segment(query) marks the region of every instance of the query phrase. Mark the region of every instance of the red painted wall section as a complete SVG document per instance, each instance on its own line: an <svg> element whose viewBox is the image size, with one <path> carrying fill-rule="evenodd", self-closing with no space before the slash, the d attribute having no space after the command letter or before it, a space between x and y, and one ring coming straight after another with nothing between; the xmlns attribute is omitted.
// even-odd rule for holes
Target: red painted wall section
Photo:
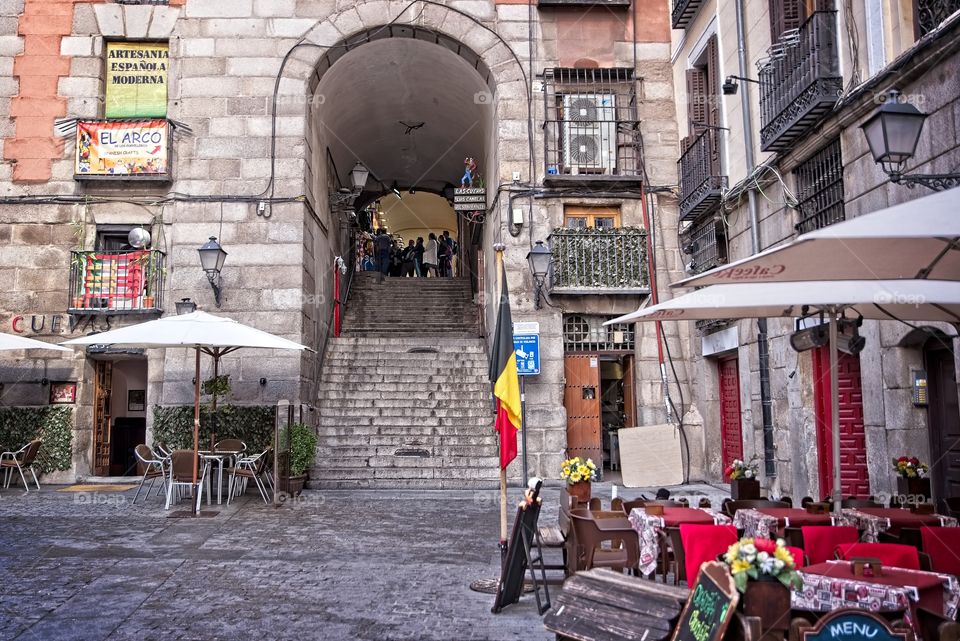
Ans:
<svg viewBox="0 0 960 641"><path fill-rule="evenodd" d="M15 57L13 74L19 81L19 93L11 99L10 114L16 128L13 137L6 139L4 146L4 159L14 163L13 182L36 183L48 181L51 177L52 161L63 157L65 140L54 136L53 129L55 119L66 116L67 101L58 95L59 79L70 74L70 57L60 55L61 40L72 33L75 3L99 3L105 0L25 0L24 9L18 21L18 33L23 39L23 52ZM186 0L171 0L170 5L181 5Z"/></svg>
<svg viewBox="0 0 960 641"><path fill-rule="evenodd" d="M578 60L589 59L597 62L600 67L622 66L623 61L617 64L614 43L630 43L634 41L634 11L636 11L636 43L656 42L661 43L670 43L668 4L661 0L633 0L634 6L627 8L615 8L603 6L584 6L544 10L540 12L541 20L555 20L561 67L575 67ZM624 56L624 49L618 55Z"/></svg>

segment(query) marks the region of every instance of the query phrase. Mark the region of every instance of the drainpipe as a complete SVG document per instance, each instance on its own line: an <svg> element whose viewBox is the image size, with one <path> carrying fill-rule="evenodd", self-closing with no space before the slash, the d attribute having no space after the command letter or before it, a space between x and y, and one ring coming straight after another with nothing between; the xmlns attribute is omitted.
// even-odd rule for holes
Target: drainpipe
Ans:
<svg viewBox="0 0 960 641"><path fill-rule="evenodd" d="M759 357L761 408L764 454L764 475L769 479L776 478L775 453L772 416L772 405L770 388L769 349L767 334L767 318L759 318L757 322L757 338ZM751 83L743 83L740 93L744 136L747 177L752 176L755 168L753 129L748 88ZM736 25L738 45L738 55L739 75L744 78L748 77L747 58L745 41L746 35L744 24L744 0L736 0ZM752 254L760 253L761 248L759 232L758 211L755 190L751 188L747 191L751 230Z"/></svg>

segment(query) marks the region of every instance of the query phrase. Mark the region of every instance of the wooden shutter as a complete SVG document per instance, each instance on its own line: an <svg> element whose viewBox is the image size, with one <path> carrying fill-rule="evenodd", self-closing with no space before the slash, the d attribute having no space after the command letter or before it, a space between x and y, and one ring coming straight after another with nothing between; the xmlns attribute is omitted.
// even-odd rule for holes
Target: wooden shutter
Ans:
<svg viewBox="0 0 960 641"><path fill-rule="evenodd" d="M806 4L808 0L769 0L769 11L771 27L771 41L774 43L778 42L785 31L799 28L806 18L807 12Z"/></svg>
<svg viewBox="0 0 960 641"><path fill-rule="evenodd" d="M707 123L707 110L706 89L707 79L705 70L698 68L693 68L686 71L688 118L691 134L696 137L703 128L698 126L693 123Z"/></svg>
<svg viewBox="0 0 960 641"><path fill-rule="evenodd" d="M705 122L712 127L719 127L721 123L720 105L721 101L721 84L718 39L715 34L708 42L706 49L706 112L707 118ZM721 166L719 136L719 129L709 129L707 134L708 138L708 150L710 165L711 176L721 176Z"/></svg>

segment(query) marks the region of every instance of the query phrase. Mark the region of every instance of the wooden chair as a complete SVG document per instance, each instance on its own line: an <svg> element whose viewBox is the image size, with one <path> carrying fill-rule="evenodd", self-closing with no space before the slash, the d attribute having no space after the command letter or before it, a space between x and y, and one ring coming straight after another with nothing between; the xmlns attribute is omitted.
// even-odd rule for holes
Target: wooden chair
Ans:
<svg viewBox="0 0 960 641"><path fill-rule="evenodd" d="M639 539L627 520L615 518L594 519L590 511L578 508L570 512L571 523L576 539L575 559L577 571L591 569L597 567L607 567L621 572L625 569L636 570L639 559Z"/></svg>
<svg viewBox="0 0 960 641"><path fill-rule="evenodd" d="M569 495L565 487L561 491L558 518L558 524L554 526L539 526L538 531L543 547L549 549L560 549L563 561L559 564L544 564L546 570L563 570L565 575L569 575L568 566L568 540L571 536L571 529L569 515L569 510L577 505L577 498Z"/></svg>
<svg viewBox="0 0 960 641"><path fill-rule="evenodd" d="M864 499L849 497L849 498L841 500L841 508L880 508L884 507L883 504L877 502L871 499Z"/></svg>
<svg viewBox="0 0 960 641"><path fill-rule="evenodd" d="M859 539L859 533L856 527L850 526L804 526L799 529L801 533L801 544L797 547L802 547L811 564L819 564L835 558L835 551L838 545L856 543ZM792 544L796 544L795 539Z"/></svg>
<svg viewBox="0 0 960 641"><path fill-rule="evenodd" d="M0 454L0 470L4 471L6 475L4 487L9 487L12 475L12 471L16 468L20 476L24 485L25 491L29 492L29 486L23 471L28 469L32 476L38 492L40 488L33 466L40 447L42 444L42 439L35 439L14 452L9 451Z"/></svg>
<svg viewBox="0 0 960 641"><path fill-rule="evenodd" d="M914 570L930 570L931 565L929 556L920 552L912 546L884 543L868 543L858 542L837 545L835 549L836 558L846 560L856 557L878 558L885 567L896 567ZM923 561L922 557L927 557Z"/></svg>
<svg viewBox="0 0 960 641"><path fill-rule="evenodd" d="M702 564L716 559L718 555L725 553L731 545L737 542L738 536L736 529L731 525L716 525L682 524L679 526L680 546L683 551L683 564L684 576L689 586L695 579L698 571ZM681 566L678 559L677 566Z"/></svg>
<svg viewBox="0 0 960 641"><path fill-rule="evenodd" d="M960 550L960 528L950 527L920 527L919 531L923 553L930 557L933 571L960 576L960 558L957 557Z"/></svg>
<svg viewBox="0 0 960 641"><path fill-rule="evenodd" d="M960 497L947 497L943 499L946 515L960 519Z"/></svg>
<svg viewBox="0 0 960 641"><path fill-rule="evenodd" d="M960 624L937 613L921 607L916 608L916 615L917 625L923 639L942 641L960 641Z"/></svg>

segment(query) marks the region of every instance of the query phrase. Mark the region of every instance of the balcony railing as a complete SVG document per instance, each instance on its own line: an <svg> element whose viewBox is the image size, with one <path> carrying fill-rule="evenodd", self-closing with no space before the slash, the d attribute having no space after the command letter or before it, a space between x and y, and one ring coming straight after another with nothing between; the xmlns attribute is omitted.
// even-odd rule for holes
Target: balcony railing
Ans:
<svg viewBox="0 0 960 641"><path fill-rule="evenodd" d="M557 228L550 237L553 259L551 291L557 294L585 294L608 293L637 294L649 292L647 261L646 232L639 228L587 229Z"/></svg>
<svg viewBox="0 0 960 641"><path fill-rule="evenodd" d="M842 78L840 70L836 11L816 11L798 29L797 36L770 49L770 59L760 68L761 147L763 151L782 151L806 134L834 105L842 88Z"/></svg>
<svg viewBox="0 0 960 641"><path fill-rule="evenodd" d="M718 266L727 263L727 251L724 227L718 220L709 219L704 223L700 224L684 233L683 240L683 251L689 258L686 266L689 274L693 275L701 273Z"/></svg>
<svg viewBox="0 0 960 641"><path fill-rule="evenodd" d="M935 29L952 14L960 9L960 0L914 0L914 13L915 35L918 39Z"/></svg>
<svg viewBox="0 0 960 641"><path fill-rule="evenodd" d="M158 250L127 250L123 251L71 251L70 281L69 286L70 298L68 311L72 313L121 314L157 312L162 309L165 266L165 254Z"/></svg>
<svg viewBox="0 0 960 641"><path fill-rule="evenodd" d="M708 129L699 135L681 157L678 163L678 172L680 179L680 220L692 220L711 210L720 203L723 191L727 186L727 176L719 176L719 139L720 133L718 129Z"/></svg>
<svg viewBox="0 0 960 641"><path fill-rule="evenodd" d="M675 29L684 29L690 24L704 2L704 0L674 0L672 11L672 27Z"/></svg>

